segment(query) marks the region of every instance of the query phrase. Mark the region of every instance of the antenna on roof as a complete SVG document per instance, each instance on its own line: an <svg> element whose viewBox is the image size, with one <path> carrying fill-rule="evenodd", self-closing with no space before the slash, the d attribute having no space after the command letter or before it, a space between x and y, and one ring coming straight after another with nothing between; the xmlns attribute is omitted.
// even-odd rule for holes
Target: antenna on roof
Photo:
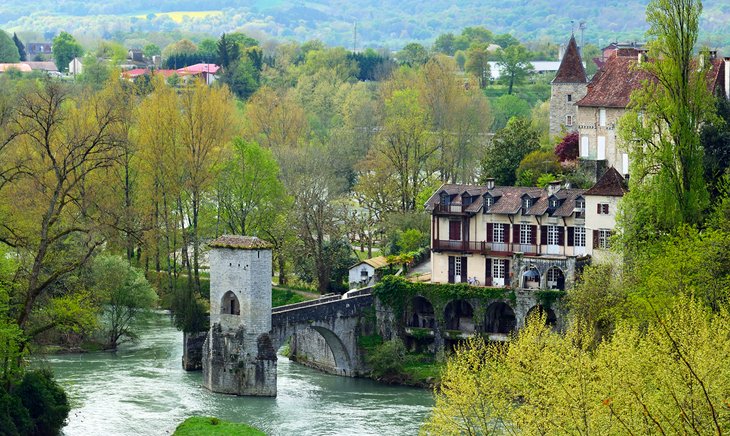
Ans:
<svg viewBox="0 0 730 436"><path fill-rule="evenodd" d="M581 34L581 44L580 42L581 53L584 43L584 32L587 26L586 27L586 22L582 21L579 23L579 27Z"/></svg>
<svg viewBox="0 0 730 436"><path fill-rule="evenodd" d="M569 21L571 22L571 35L574 36L575 28L575 24L574 26L575 21L573 20Z"/></svg>

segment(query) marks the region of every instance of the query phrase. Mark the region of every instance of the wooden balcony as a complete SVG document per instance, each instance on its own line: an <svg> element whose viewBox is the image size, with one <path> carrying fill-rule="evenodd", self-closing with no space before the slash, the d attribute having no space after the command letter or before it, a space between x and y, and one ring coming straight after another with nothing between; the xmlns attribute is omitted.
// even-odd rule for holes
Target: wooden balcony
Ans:
<svg viewBox="0 0 730 436"><path fill-rule="evenodd" d="M464 215L466 214L465 210L467 206L466 207L459 204L451 204L447 205L439 204L434 205L433 213L436 215Z"/></svg>
<svg viewBox="0 0 730 436"><path fill-rule="evenodd" d="M468 241L446 240L432 240L432 249L437 252L444 251L450 251L466 253L507 255L511 255L515 252L521 252L527 255L535 255L540 254L539 247L533 244L490 243L482 241Z"/></svg>

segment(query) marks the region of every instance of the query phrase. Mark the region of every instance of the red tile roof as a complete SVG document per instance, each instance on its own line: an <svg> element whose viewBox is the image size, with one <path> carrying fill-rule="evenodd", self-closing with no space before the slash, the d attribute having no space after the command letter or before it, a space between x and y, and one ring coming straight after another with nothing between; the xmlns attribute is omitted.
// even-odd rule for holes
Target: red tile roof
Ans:
<svg viewBox="0 0 730 436"><path fill-rule="evenodd" d="M587 79L586 74L575 38L573 35L571 38L566 49L555 77L551 83L586 83Z"/></svg>
<svg viewBox="0 0 730 436"><path fill-rule="evenodd" d="M610 167L603 175L594 186L584 193L584 195L603 196L622 196L629 191L625 179L614 167Z"/></svg>
<svg viewBox="0 0 730 436"><path fill-rule="evenodd" d="M218 71L220 67L215 64L208 64L200 63L197 64L178 69L177 72L180 74L191 74L210 73L214 74Z"/></svg>
<svg viewBox="0 0 730 436"><path fill-rule="evenodd" d="M637 58L616 56L612 56L606 60L603 68L597 72L589 84L586 96L577 102L577 106L601 107L624 108L628 106L631 94L634 90L640 88L642 81L651 78L648 73L637 68Z"/></svg>

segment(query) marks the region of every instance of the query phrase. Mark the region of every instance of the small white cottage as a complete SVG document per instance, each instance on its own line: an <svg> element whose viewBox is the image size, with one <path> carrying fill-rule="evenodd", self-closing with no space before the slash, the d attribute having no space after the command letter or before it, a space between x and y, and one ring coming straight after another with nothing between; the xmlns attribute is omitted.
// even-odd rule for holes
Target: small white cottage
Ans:
<svg viewBox="0 0 730 436"><path fill-rule="evenodd" d="M376 271L388 265L385 255L372 258L364 260L350 267L349 272L349 279L350 289L361 288L375 284L376 280Z"/></svg>

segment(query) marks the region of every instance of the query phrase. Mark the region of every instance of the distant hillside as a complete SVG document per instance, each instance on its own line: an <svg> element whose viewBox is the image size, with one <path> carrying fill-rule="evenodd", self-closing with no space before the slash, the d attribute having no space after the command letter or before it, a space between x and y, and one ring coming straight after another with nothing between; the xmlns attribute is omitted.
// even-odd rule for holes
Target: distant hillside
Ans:
<svg viewBox="0 0 730 436"><path fill-rule="evenodd" d="M151 11L148 0L70 0L61 2L56 0L6 0L0 4L0 26L6 30L31 32L48 37L63 29L80 36L109 38L136 32L171 31L206 33L214 35L233 30L245 30L253 34L300 40L319 39L329 44L351 47L353 43L353 25L356 21L358 46L399 48L409 42L416 41L429 44L441 33L458 32L464 27L482 25L497 33L509 32L522 41L546 38L562 42L571 31L571 20L586 22L585 41L599 44L618 39L641 39L646 27L644 11L647 0L607 0L600 2L589 0L463 0L455 2L436 0L364 0L356 2L349 0L292 1L288 0L255 0L244 3L239 0L160 0L153 2L155 9ZM723 0L707 0L703 17L703 40L714 48L730 46L730 4ZM223 14L198 13L186 17L181 11L215 11Z"/></svg>

